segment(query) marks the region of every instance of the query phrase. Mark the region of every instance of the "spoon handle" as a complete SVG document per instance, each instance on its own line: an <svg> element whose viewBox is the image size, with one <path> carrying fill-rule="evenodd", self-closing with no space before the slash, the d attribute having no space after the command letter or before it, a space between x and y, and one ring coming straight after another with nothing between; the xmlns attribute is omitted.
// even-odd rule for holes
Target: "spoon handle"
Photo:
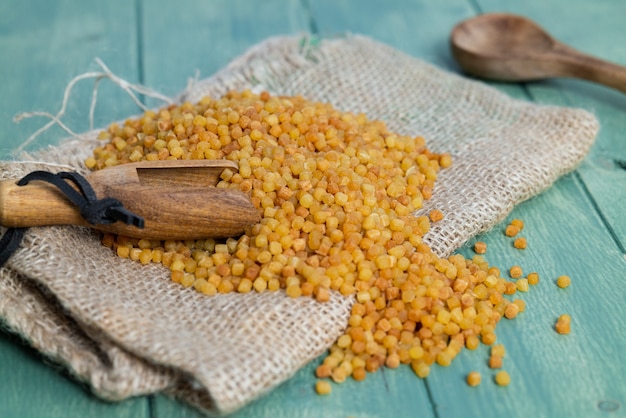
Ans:
<svg viewBox="0 0 626 418"><path fill-rule="evenodd" d="M580 52L564 44L557 42L552 51L557 55L558 61L562 66L560 69L564 76L578 78L598 83L626 93L626 67L603 60Z"/></svg>

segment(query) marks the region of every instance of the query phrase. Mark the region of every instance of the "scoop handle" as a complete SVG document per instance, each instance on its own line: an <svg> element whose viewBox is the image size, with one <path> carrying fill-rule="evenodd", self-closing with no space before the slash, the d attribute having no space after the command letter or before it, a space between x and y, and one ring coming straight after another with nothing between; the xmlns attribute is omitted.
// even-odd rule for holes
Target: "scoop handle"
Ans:
<svg viewBox="0 0 626 418"><path fill-rule="evenodd" d="M128 210L144 218L145 222L143 229L120 222L104 225L90 225L82 217L79 210L57 189L50 184L37 181L19 187L13 179L0 182L0 224L6 227L28 227L58 225L81 225L104 231L131 237L158 240L169 240L199 239L238 236L247 228L260 220L260 214L245 193L236 189L208 187L175 187L155 188L133 184L96 190L98 196L107 196L119 199Z"/></svg>
<svg viewBox="0 0 626 418"><path fill-rule="evenodd" d="M604 85L626 93L626 67L588 55L557 41L551 52L555 57L555 65L560 66L560 71L566 76L583 79Z"/></svg>
<svg viewBox="0 0 626 418"><path fill-rule="evenodd" d="M0 225L7 227L29 227L55 225L87 225L79 211L58 189L51 185L43 182L32 182L26 185L18 186L15 180L0 181Z"/></svg>

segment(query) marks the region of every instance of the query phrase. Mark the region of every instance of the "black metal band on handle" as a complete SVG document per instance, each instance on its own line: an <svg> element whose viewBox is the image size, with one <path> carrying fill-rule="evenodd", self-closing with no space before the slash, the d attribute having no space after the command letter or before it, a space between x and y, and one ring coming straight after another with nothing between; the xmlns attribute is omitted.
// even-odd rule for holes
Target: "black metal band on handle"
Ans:
<svg viewBox="0 0 626 418"><path fill-rule="evenodd" d="M112 198L97 199L95 191L84 177L75 172L61 172L56 174L44 171L33 171L17 182L17 186L23 186L34 180L44 181L55 186L78 208L82 217L90 224L95 225L100 224L105 225L119 221L140 228L144 228L144 219L124 208L119 200ZM26 228L9 228L0 241L0 266L2 266L18 248ZM71 186L68 181L74 184L78 190Z"/></svg>

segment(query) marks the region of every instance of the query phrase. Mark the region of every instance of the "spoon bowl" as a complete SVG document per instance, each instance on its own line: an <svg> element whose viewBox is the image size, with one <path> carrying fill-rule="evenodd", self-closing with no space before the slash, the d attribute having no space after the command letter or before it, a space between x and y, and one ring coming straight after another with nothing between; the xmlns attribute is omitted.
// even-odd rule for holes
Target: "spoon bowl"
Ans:
<svg viewBox="0 0 626 418"><path fill-rule="evenodd" d="M534 22L524 17L510 14L495 13L481 15L461 22L453 28L450 39L451 48L454 57L465 72L473 76L503 81L522 81L543 79L553 77L568 77L579 78L603 84L626 93L626 67L604 61L582 53L558 41Z"/></svg>

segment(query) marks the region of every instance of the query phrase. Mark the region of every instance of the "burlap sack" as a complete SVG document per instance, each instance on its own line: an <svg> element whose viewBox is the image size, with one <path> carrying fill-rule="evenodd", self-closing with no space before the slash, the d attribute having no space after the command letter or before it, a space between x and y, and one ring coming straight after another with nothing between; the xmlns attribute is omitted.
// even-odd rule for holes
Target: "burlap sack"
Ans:
<svg viewBox="0 0 626 418"><path fill-rule="evenodd" d="M280 292L259 294L233 294L208 297L170 282L169 271L159 265L147 266L118 258L100 244L97 233L78 227L30 228L21 247L0 271L0 315L8 328L24 336L36 349L67 368L77 379L87 382L98 396L112 400L164 390L206 411L231 412L273 388L327 349L344 330L352 301L334 293L330 302L321 305L308 298L291 299ZM315 42L299 37L281 37L264 41L211 78L192 85L178 100L196 100L205 95L219 95L230 89L252 88L333 103L339 109L361 112L387 122L391 129L401 133L424 136L431 150L452 152L454 165L441 173L432 199L422 211L437 207L446 215L425 237L438 255L445 257L474 235L496 224L518 203L549 187L558 177L571 170L583 159L599 130L595 117L582 110L540 106L512 99L487 86L448 73L364 37L354 36ZM91 134L24 158L32 162L1 162L2 179L17 178L35 169L58 171L69 166L83 172L82 161L96 145Z"/></svg>

